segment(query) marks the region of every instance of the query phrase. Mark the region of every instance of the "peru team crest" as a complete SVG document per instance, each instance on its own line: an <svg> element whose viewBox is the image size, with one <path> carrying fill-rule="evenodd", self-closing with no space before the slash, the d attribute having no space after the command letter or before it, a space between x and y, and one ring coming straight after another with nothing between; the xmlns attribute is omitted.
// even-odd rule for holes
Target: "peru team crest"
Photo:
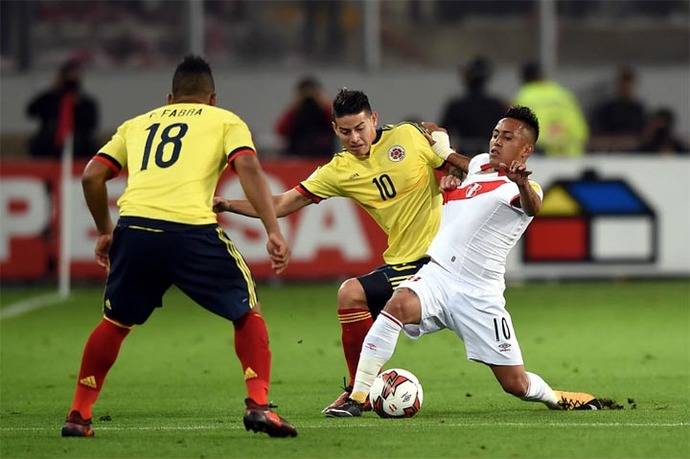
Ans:
<svg viewBox="0 0 690 459"><path fill-rule="evenodd" d="M394 145L388 152L388 156L390 160L394 162L398 162L404 159L405 155L405 150L402 146L398 145Z"/></svg>

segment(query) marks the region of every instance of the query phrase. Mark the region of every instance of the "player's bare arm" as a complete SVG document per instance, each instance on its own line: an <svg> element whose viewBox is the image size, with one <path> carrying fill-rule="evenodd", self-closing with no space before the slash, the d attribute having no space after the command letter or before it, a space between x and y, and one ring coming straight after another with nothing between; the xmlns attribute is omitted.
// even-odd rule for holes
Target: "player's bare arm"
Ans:
<svg viewBox="0 0 690 459"><path fill-rule="evenodd" d="M452 167L448 170L456 176L459 174L453 173L452 168L456 168L466 174L469 168L470 158L455 151L450 145L450 140L446 130L432 122L421 122L422 126L426 129L427 133L425 135L431 146L434 153L446 161L445 162Z"/></svg>
<svg viewBox="0 0 690 459"><path fill-rule="evenodd" d="M278 218L286 216L312 203L312 201L295 190L291 189L279 195L272 195L273 204ZM215 197L213 208L214 212L230 212L256 218L258 218L258 214L250 202L246 200L228 200L221 197Z"/></svg>
<svg viewBox="0 0 690 459"><path fill-rule="evenodd" d="M512 181L517 184L520 195L520 204L525 213L530 216L535 216L539 211L542 201L537 193L530 184L528 178L532 171L527 170L525 164L514 159L509 167L504 163L499 163L499 168L505 172L507 177Z"/></svg>
<svg viewBox="0 0 690 459"><path fill-rule="evenodd" d="M239 177L241 185L253 209L255 209L264 226L268 236L267 249L270 256L273 270L278 274L287 267L289 256L289 248L279 228L275 211L269 189L258 160L255 155L243 155L234 160L234 165Z"/></svg>
<svg viewBox="0 0 690 459"><path fill-rule="evenodd" d="M96 225L99 234L96 241L95 252L97 264L107 269L109 265L108 253L112 240L113 224L109 213L108 198L106 182L115 175L113 171L105 165L97 161L92 160L87 165L82 175L82 185L85 198L87 205Z"/></svg>

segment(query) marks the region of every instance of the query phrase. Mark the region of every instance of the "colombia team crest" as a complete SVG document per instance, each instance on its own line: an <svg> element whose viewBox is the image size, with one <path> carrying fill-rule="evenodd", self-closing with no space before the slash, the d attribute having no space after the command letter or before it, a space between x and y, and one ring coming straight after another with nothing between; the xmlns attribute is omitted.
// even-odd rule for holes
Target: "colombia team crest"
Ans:
<svg viewBox="0 0 690 459"><path fill-rule="evenodd" d="M388 156L390 160L394 162L398 162L404 159L405 155L405 150L402 146L398 145L394 145L388 152Z"/></svg>

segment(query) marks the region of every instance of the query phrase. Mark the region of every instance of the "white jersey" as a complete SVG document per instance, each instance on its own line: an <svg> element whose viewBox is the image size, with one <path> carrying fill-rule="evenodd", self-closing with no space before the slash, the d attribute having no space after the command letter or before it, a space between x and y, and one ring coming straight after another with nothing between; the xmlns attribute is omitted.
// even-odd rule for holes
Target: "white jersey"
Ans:
<svg viewBox="0 0 690 459"><path fill-rule="evenodd" d="M472 288L489 295L502 295L505 288L504 274L507 256L511 248L514 247L532 219L520 207L518 186L506 177L490 169L488 153L475 156L470 162L468 175L458 188L444 193L444 203L440 229L431 244L428 253L438 264L456 276L458 281ZM540 186L535 182L529 181L539 196L543 196Z"/></svg>

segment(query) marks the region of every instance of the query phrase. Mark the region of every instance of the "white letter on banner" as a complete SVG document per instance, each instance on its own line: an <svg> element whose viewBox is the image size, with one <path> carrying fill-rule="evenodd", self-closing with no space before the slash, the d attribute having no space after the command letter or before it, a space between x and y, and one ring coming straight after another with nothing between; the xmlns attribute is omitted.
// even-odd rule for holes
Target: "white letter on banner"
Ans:
<svg viewBox="0 0 690 459"><path fill-rule="evenodd" d="M226 212L219 218L221 225L247 262L258 261L267 261L269 257L266 248L267 237L261 220L232 213ZM246 199L238 177L233 177L217 189L217 195L229 199ZM266 173L265 174L271 193L280 195L285 189L284 184L277 178ZM286 240L290 241L290 226L286 217L278 219L281 231Z"/></svg>
<svg viewBox="0 0 690 459"><path fill-rule="evenodd" d="M355 205L348 200L336 198L322 201L319 205L311 205L302 209L293 244L293 257L301 261L312 261L320 249L335 249L340 251L345 259L349 261L364 261L370 258L370 249L368 240L365 234Z"/></svg>
<svg viewBox="0 0 690 459"><path fill-rule="evenodd" d="M45 230L50 218L50 205L45 183L42 179L27 178L3 178L0 193L0 260L5 261L9 258L9 245L12 238L18 236L38 236ZM13 201L21 202L26 204L26 211L10 213L10 204Z"/></svg>

